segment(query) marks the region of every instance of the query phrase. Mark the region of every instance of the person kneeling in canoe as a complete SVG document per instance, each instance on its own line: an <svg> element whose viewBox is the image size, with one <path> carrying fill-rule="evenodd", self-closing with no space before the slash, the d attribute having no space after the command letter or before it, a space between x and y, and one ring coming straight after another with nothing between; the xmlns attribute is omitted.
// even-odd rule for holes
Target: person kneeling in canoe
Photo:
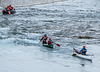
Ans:
<svg viewBox="0 0 100 72"><path fill-rule="evenodd" d="M49 38L48 45L52 45L53 41L52 42L51 38Z"/></svg>
<svg viewBox="0 0 100 72"><path fill-rule="evenodd" d="M83 45L83 47L80 51L80 52L82 55L86 55L87 49L86 50L85 45Z"/></svg>
<svg viewBox="0 0 100 72"><path fill-rule="evenodd" d="M39 40L42 41L42 44L47 44L47 37L48 39L47 34L43 34L45 35Z"/></svg>

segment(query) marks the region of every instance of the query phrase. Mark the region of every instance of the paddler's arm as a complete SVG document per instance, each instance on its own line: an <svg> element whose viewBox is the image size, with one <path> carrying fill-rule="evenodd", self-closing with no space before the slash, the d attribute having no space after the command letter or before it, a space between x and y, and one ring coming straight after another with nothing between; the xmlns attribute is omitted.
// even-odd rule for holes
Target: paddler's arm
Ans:
<svg viewBox="0 0 100 72"><path fill-rule="evenodd" d="M80 54L82 54L82 50L84 49L81 49L80 52Z"/></svg>
<svg viewBox="0 0 100 72"><path fill-rule="evenodd" d="M40 42L38 44L43 40L43 36L40 40Z"/></svg>
<svg viewBox="0 0 100 72"><path fill-rule="evenodd" d="M41 42L43 40L43 36L40 40Z"/></svg>
<svg viewBox="0 0 100 72"><path fill-rule="evenodd" d="M87 52L87 49L85 49L85 52Z"/></svg>

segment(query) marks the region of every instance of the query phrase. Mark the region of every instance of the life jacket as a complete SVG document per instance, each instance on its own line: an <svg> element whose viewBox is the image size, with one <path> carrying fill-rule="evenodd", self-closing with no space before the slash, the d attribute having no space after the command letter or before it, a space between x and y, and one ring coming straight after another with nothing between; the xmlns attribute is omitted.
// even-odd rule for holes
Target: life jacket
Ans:
<svg viewBox="0 0 100 72"><path fill-rule="evenodd" d="M52 43L51 39L50 41L49 39L48 44L51 45Z"/></svg>
<svg viewBox="0 0 100 72"><path fill-rule="evenodd" d="M73 50L77 53L80 53L75 49Z"/></svg>
<svg viewBox="0 0 100 72"><path fill-rule="evenodd" d="M12 7L11 7L12 9L14 8Z"/></svg>
<svg viewBox="0 0 100 72"><path fill-rule="evenodd" d="M8 11L9 14L12 14L10 13L12 12Z"/></svg>
<svg viewBox="0 0 100 72"><path fill-rule="evenodd" d="M9 11L10 9L11 8L6 9Z"/></svg>
<svg viewBox="0 0 100 72"><path fill-rule="evenodd" d="M47 35L46 37L44 36L43 38L43 42L46 42L47 39Z"/></svg>
<svg viewBox="0 0 100 72"><path fill-rule="evenodd" d="M87 49L81 49L82 54L85 55L87 51ZM85 52L82 51L85 50Z"/></svg>
<svg viewBox="0 0 100 72"><path fill-rule="evenodd" d="M11 11L13 8L13 7L9 7Z"/></svg>

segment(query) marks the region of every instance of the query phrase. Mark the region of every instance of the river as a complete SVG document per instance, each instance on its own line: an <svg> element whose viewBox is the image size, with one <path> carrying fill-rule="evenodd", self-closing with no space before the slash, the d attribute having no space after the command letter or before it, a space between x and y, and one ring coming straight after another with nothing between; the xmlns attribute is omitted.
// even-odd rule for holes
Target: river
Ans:
<svg viewBox="0 0 100 72"><path fill-rule="evenodd" d="M98 0L67 0L69 1L65 1L52 3L51 2L47 4L33 5L29 3L29 5L25 5L21 4L21 6L13 3L13 5L16 9L16 13L11 15L2 15L2 13L0 13L0 62L0 71L3 72L98 72L100 69L100 56L99 58L100 52L99 53L100 43L100 1ZM75 57L72 56L73 52L73 48L80 50L84 44L88 50L87 54L90 54L94 56L92 61L90 61ZM52 38L54 42L59 44L62 46L60 47L54 46L54 49L43 47L41 43L39 45L39 40L45 33L50 37ZM1 11L5 5L1 5L0 10Z"/></svg>

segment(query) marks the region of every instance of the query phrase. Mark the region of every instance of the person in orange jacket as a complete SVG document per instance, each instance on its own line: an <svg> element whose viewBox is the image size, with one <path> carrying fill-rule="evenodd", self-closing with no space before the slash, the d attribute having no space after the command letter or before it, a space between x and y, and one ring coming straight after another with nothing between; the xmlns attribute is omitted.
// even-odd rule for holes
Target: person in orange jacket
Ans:
<svg viewBox="0 0 100 72"><path fill-rule="evenodd" d="M39 40L42 41L42 44L47 44L47 37L48 39L47 34L43 34L45 35Z"/></svg>
<svg viewBox="0 0 100 72"><path fill-rule="evenodd" d="M5 8L5 11L8 11L9 5Z"/></svg>

